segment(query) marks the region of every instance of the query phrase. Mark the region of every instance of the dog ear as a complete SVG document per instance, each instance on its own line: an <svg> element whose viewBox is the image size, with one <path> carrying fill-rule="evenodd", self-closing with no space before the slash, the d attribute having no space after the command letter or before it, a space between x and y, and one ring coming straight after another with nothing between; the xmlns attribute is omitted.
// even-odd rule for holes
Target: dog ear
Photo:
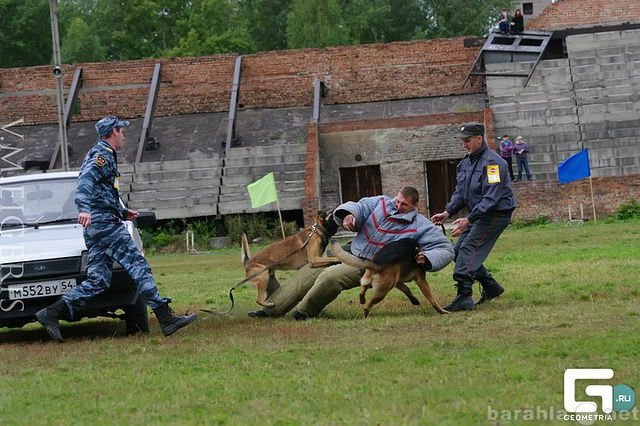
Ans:
<svg viewBox="0 0 640 426"><path fill-rule="evenodd" d="M327 211L323 213L325 218L330 218L328 217L332 216L333 212L335 209L331 209L327 210Z"/></svg>

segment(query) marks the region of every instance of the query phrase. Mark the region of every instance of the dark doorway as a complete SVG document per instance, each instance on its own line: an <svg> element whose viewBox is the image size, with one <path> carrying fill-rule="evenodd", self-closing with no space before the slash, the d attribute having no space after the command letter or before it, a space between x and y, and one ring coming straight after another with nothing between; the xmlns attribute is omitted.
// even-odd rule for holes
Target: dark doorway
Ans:
<svg viewBox="0 0 640 426"><path fill-rule="evenodd" d="M439 161L430 161L424 162L424 171L426 182L428 196L427 205L428 216L444 211L444 209L455 189L456 181L456 167L459 160L443 160Z"/></svg>
<svg viewBox="0 0 640 426"><path fill-rule="evenodd" d="M357 201L363 197L381 195L382 193L381 177L379 165L373 165L371 166L352 167L346 168L340 168L340 178L342 202L351 201Z"/></svg>

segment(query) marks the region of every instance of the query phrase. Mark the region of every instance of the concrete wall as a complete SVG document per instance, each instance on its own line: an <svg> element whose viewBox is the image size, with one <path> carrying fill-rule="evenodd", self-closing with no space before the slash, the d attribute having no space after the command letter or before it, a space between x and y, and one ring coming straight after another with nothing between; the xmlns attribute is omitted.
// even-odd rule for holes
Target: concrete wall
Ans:
<svg viewBox="0 0 640 426"><path fill-rule="evenodd" d="M522 135L530 147L530 168L535 180L556 180L558 163L585 147L589 149L592 177L629 175L640 172L640 128L637 121L640 116L640 31L608 32L567 37L568 58L540 62L526 88L522 87L524 78L487 77L487 92L494 115L497 134ZM487 67L492 71L528 71L534 63L517 63L513 64L493 64Z"/></svg>
<svg viewBox="0 0 640 426"><path fill-rule="evenodd" d="M577 107L580 136L584 147L589 148L593 176L605 176L624 175L640 172L640 129L637 124L640 117L640 30L620 32L611 32L568 37L567 43Z"/></svg>
<svg viewBox="0 0 640 426"><path fill-rule="evenodd" d="M262 212L275 210L275 203L256 208L251 207L247 186L270 172L274 172L279 203L282 210L301 210L304 191L304 174L306 154L306 144L284 144L255 148L232 148L224 163L220 157L191 160L130 164L120 165L121 179L121 195L131 209L154 211L158 220L166 219Z"/></svg>
<svg viewBox="0 0 640 426"><path fill-rule="evenodd" d="M531 20L536 17L548 6L554 1L550 0L530 0L526 2L517 2L515 8L520 8L524 15L524 19L525 25ZM533 9L531 14L524 14L524 10L523 3L530 3ZM512 9L509 14L512 16L514 11Z"/></svg>
<svg viewBox="0 0 640 426"><path fill-rule="evenodd" d="M460 143L455 141L452 136L456 134L460 123L472 121L485 122L485 111L480 109L467 112L454 112L407 117L370 120L355 120L344 122L323 123L318 127L318 167L320 182L317 198L319 203L318 208L324 210L334 208L343 201L340 197L341 187L339 176L340 168L376 165L380 167L382 190L384 194L394 196L401 187L408 185L418 189L420 197L419 209L426 214L427 184L424 168L424 161L449 160L457 160L466 155ZM310 216L313 209L309 209Z"/></svg>

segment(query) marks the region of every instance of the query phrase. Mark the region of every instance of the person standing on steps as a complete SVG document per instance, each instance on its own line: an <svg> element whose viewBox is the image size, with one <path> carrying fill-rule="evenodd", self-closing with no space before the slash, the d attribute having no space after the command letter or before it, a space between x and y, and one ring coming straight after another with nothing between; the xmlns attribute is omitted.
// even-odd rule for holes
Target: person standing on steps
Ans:
<svg viewBox="0 0 640 426"><path fill-rule="evenodd" d="M164 335L168 336L195 320L196 314L185 316L174 315L169 306L171 299L161 297L151 272L151 268L124 225L122 220L134 220L139 212L122 207L119 196L119 173L117 165L117 152L125 143L124 129L129 125L129 121L122 121L114 116L108 116L98 121L95 126L99 139L95 146L88 152L83 161L77 183L75 202L78 212L78 223L84 227L83 236L88 249L87 278L82 283L65 294L53 304L36 312L36 318L46 329L49 335L57 342L64 342L58 320L69 320L86 305L87 301L108 289L111 281L111 265L115 260L125 269L136 284L140 295L155 314Z"/></svg>
<svg viewBox="0 0 640 426"><path fill-rule="evenodd" d="M506 162L495 152L489 149L484 138L485 126L478 123L466 123L461 128L457 138L462 140L463 147L468 153L457 166L457 180L456 187L444 211L433 215L430 220L437 225L441 225L449 218L465 207L468 211L467 216L454 219L451 235L458 238L454 246L455 262L453 277L457 287L457 294L452 302L443 308L449 311L473 310L476 306L501 295L505 290L491 275L483 265L498 238L509 224L516 205L516 201L512 190ZM472 298L472 285L477 279L482 287L481 296L476 303Z"/></svg>
<svg viewBox="0 0 640 426"><path fill-rule="evenodd" d="M523 169L526 174L527 180L531 181L532 177L529 168L528 161L528 157L529 147L524 141L522 136L517 136L516 141L514 145L514 152L516 156L518 173L518 176L515 182L520 182L522 179L522 175Z"/></svg>
<svg viewBox="0 0 640 426"><path fill-rule="evenodd" d="M513 163L512 158L514 149L514 145L509 139L509 135L503 135L501 143L499 148L501 157L507 162L510 179L513 181L514 180Z"/></svg>

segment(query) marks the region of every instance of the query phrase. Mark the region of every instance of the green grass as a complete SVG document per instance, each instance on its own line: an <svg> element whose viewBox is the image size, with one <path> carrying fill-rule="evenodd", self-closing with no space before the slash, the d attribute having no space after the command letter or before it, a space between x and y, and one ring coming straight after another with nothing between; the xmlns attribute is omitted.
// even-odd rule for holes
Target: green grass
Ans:
<svg viewBox="0 0 640 426"><path fill-rule="evenodd" d="M92 320L62 327L67 341L61 345L50 342L42 328L35 324L16 330L0 329L0 423L5 425L430 425L526 424L563 425L579 423L563 421L563 371L568 368L613 368L616 376L602 384L626 384L640 391L638 328L640 321L640 220L565 227L557 224L506 230L485 265L506 288L504 296L468 313L437 314L430 306L412 306L395 290L363 320L356 289L343 293L319 318L297 323L289 316L277 319L250 319L245 312L256 309L254 289L243 286L234 291L236 306L229 315L200 314L198 322L168 338L163 337L153 316L150 335L126 337L123 323L115 320ZM230 307L229 289L243 277L238 249L195 255L158 256L149 258L162 294L173 297L177 312L207 308L224 311ZM455 295L450 267L428 276L432 289L443 305ZM600 401L584 394L585 383L578 383L578 398ZM601 424L634 424L630 419L596 423ZM553 419L545 421L541 410ZM278 274L282 283L288 273Z"/></svg>

